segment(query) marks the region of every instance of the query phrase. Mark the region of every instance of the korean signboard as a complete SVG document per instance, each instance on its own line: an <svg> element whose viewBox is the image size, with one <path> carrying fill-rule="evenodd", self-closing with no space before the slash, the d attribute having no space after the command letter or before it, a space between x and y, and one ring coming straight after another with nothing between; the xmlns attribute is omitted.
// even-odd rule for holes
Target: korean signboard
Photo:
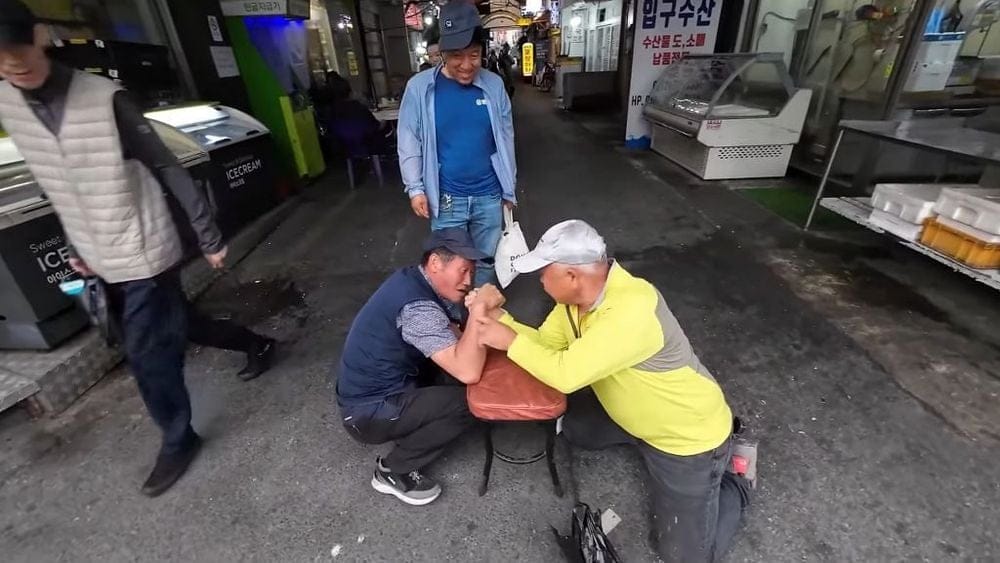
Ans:
<svg viewBox="0 0 1000 563"><path fill-rule="evenodd" d="M679 61L688 54L712 53L716 42L723 0L637 0L636 13L636 31L634 35L632 70L626 131L626 145L632 148L648 148L650 144L649 124L641 115L653 84L668 66Z"/></svg>
<svg viewBox="0 0 1000 563"><path fill-rule="evenodd" d="M306 18L310 18L310 4L308 0L221 0L220 5L224 16L263 16L274 15Z"/></svg>

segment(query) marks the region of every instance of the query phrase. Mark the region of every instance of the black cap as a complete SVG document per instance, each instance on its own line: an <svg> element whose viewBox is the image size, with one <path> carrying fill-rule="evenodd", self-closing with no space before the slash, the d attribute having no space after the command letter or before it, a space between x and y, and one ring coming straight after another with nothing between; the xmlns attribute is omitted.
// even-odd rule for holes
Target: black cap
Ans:
<svg viewBox="0 0 1000 563"><path fill-rule="evenodd" d="M433 231L424 244L425 253L441 248L445 249L463 258L475 261L493 257L476 249L472 239L467 230L460 228L454 227Z"/></svg>
<svg viewBox="0 0 1000 563"><path fill-rule="evenodd" d="M482 20L476 7L463 0L453 0L440 9L439 19L440 37L439 47L443 51L455 51L462 50L470 46L476 37L477 28L482 28Z"/></svg>
<svg viewBox="0 0 1000 563"><path fill-rule="evenodd" d="M0 0L0 47L16 45L30 45L34 43L34 26L37 20L29 8L20 0Z"/></svg>

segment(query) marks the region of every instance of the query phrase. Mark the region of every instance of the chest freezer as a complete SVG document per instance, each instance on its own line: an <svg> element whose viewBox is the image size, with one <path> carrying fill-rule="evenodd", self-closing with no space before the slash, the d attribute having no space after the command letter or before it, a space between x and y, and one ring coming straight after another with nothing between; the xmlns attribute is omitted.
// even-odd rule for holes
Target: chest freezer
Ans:
<svg viewBox="0 0 1000 563"><path fill-rule="evenodd" d="M206 192L217 223L225 238L230 238L251 221L276 206L278 202L277 164L271 134L265 125L251 116L234 108L216 104L204 103L153 110L145 114L166 142L170 138L176 144L171 148L176 154L183 152L205 155L197 158L198 165L187 164L195 180Z"/></svg>
<svg viewBox="0 0 1000 563"><path fill-rule="evenodd" d="M50 204L35 181L10 138L3 136L0 140L0 349L47 349L55 347L87 326L89 320L58 288L59 283L74 274L68 263L68 249L61 226Z"/></svg>
<svg viewBox="0 0 1000 563"><path fill-rule="evenodd" d="M236 109L216 104L198 104L185 106L153 110L144 114L149 120L168 126L182 133L206 152L211 152L230 145L246 142L259 137L267 136L271 133L262 123L249 115Z"/></svg>
<svg viewBox="0 0 1000 563"><path fill-rule="evenodd" d="M704 179L723 179L777 177L785 175L793 147L799 140L808 110L811 91L794 87L780 54L774 53L689 55L670 64L653 85L643 115L651 124L653 150Z"/></svg>

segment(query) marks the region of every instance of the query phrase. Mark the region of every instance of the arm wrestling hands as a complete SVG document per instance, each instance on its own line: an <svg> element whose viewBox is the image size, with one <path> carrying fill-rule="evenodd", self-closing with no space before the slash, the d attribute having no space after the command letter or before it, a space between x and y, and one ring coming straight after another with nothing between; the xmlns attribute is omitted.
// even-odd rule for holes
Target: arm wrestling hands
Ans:
<svg viewBox="0 0 1000 563"><path fill-rule="evenodd" d="M487 284L479 288L473 290L467 295L465 303L470 312L470 324L475 322L477 326L478 336L480 344L498 350L505 351L509 349L517 335L514 330L498 321L504 314L502 307L506 302L505 298L499 290L491 284Z"/></svg>

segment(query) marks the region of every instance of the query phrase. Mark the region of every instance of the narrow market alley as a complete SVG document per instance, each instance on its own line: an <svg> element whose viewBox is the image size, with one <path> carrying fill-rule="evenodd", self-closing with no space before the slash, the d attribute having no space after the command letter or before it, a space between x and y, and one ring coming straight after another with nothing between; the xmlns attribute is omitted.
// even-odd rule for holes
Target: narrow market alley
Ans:
<svg viewBox="0 0 1000 563"><path fill-rule="evenodd" d="M336 408L330 372L353 316L388 272L416 261L428 224L412 214L395 178L379 189L373 180L351 192L340 172L332 171L307 191L289 219L201 298L200 305L211 314L228 315L280 340L280 358L274 370L247 384L235 377L240 358L220 351L191 349L187 362L197 428L207 440L202 454L179 484L162 498L146 499L136 489L159 442L126 370L116 370L60 418L31 421L22 410L0 416L0 549L5 561L101 560L270 561L558 561L561 557L549 526L567 531L574 496L599 509L612 508L624 521L609 535L625 561L654 561L641 460L628 449L571 453L561 444L556 459L570 491L562 500L553 495L544 463L527 466L496 464L489 493L477 496L482 460L481 436L472 433L428 470L445 487L441 499L426 508L408 507L372 491L368 483L374 457L387 448L358 445L343 431ZM817 272L837 268L836 253L815 251L788 227L722 186L697 183L651 154L628 153L596 116L575 117L553 109L551 99L525 87L515 97L521 222L531 243L551 224L569 218L587 219L604 235L615 258L660 288L704 363L712 370L760 446L760 486L728 561L785 561L988 560L1000 557L1000 538L994 532L1000 504L1000 477L988 469L997 461L996 419L966 419L934 404L960 401L945 389L906 383L915 368L900 363L905 350L865 345L860 330L886 320L847 324L836 291L800 270L812 259ZM974 400L996 407L997 344L981 339L977 327L999 307L996 296L984 294L989 305L962 321L971 326L958 346L979 346L985 378L969 379ZM551 306L533 275L516 280L508 293L510 309L528 321L537 322ZM874 312L927 335L926 310L908 301L888 304ZM498 447L525 452L542 444L541 431L519 426L498 434ZM937 317L934 329L952 335L952 326Z"/></svg>

